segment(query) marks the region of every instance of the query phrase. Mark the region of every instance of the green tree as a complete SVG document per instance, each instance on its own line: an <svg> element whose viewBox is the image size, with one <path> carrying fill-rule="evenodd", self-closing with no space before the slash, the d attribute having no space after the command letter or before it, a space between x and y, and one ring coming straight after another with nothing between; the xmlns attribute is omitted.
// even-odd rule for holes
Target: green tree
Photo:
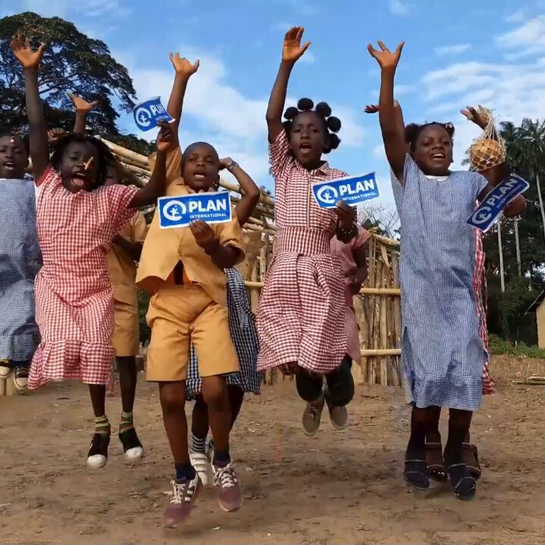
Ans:
<svg viewBox="0 0 545 545"><path fill-rule="evenodd" d="M119 116L118 110L129 112L134 105L135 91L127 69L115 60L104 42L91 38L79 31L74 24L58 17L44 18L34 13L26 12L0 19L0 127L3 132L10 131L27 132L27 122L25 110L24 79L20 65L14 57L10 48L10 41L17 32L29 38L36 44L42 42L47 44L39 74L39 87L44 106L44 113L49 126L71 130L74 122L74 111L67 93L72 92L88 101L98 100L98 106L89 114L88 121L93 133L104 135L122 145L143 153L149 152L149 144L135 136L121 136L115 123Z"/></svg>

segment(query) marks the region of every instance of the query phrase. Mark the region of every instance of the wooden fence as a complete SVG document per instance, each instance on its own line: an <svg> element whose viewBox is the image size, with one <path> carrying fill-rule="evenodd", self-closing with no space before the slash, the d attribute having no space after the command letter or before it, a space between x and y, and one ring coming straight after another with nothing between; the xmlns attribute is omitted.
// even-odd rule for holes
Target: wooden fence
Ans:
<svg viewBox="0 0 545 545"><path fill-rule="evenodd" d="M399 346L401 331L399 279L398 274L399 242L372 233L369 244L368 261L369 275L367 280L355 302L356 313L360 330L360 341L362 357L362 364L354 368L355 379L358 383L401 386L400 355ZM243 230L247 247L246 259L239 267L246 281L253 311L257 309L259 293L264 283L266 273L270 265L274 251L274 201L269 195L262 193L258 206ZM118 159L145 182L149 177L150 173L146 157L103 139ZM231 198L234 204L240 199L240 189L237 185L221 179L220 185L231 193ZM272 384L281 374L268 372L265 383Z"/></svg>

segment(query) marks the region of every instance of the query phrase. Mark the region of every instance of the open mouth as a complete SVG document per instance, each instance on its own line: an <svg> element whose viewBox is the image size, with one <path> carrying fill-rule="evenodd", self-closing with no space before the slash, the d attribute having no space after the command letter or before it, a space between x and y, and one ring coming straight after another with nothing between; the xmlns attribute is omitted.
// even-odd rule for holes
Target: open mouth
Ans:
<svg viewBox="0 0 545 545"><path fill-rule="evenodd" d="M77 187L84 187L84 186L86 182L86 178L85 174L81 173L75 173L72 179L73 184Z"/></svg>
<svg viewBox="0 0 545 545"><path fill-rule="evenodd" d="M12 170L15 169L15 163L12 161L11 161L8 160L3 162L3 167L8 170Z"/></svg>
<svg viewBox="0 0 545 545"><path fill-rule="evenodd" d="M445 155L444 153L435 153L431 155L431 159L434 160L444 160L446 156Z"/></svg>
<svg viewBox="0 0 545 545"><path fill-rule="evenodd" d="M204 181L206 180L206 176L204 173L200 172L195 172L194 175L194 179L200 181Z"/></svg>
<svg viewBox="0 0 545 545"><path fill-rule="evenodd" d="M306 142L302 142L300 145L300 149L303 150L303 149L307 150L312 148L311 147L310 143Z"/></svg>

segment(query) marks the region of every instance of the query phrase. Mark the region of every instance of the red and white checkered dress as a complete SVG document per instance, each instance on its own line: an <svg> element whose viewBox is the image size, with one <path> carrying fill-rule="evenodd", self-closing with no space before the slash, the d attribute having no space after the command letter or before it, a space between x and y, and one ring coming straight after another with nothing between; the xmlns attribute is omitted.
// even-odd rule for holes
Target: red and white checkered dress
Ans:
<svg viewBox="0 0 545 545"><path fill-rule="evenodd" d="M312 197L311 185L317 182L344 177L346 173L329 167L327 163L315 170L309 172L301 166L290 153L287 134L283 130L269 150L272 174L275 180L276 250L260 299L257 320L260 349L257 366L259 371L296 361L301 367L318 373L325 374L337 368L345 355L347 344L345 323L344 282L339 258L331 254L330 241L336 230L337 220L334 212L320 208Z"/></svg>
<svg viewBox="0 0 545 545"><path fill-rule="evenodd" d="M29 377L29 388L34 389L54 379L77 379L89 384L107 384L115 351L111 344L114 321L113 292L107 272L106 256L114 236L130 219L136 210L127 208L138 188L119 185L102 187L94 191L80 191L74 194L64 188L60 175L50 166L38 182L37 225L38 237L43 257L43 265L35 280L36 308L36 321L40 329L41 341L32 361Z"/></svg>
<svg viewBox="0 0 545 545"><path fill-rule="evenodd" d="M486 312L486 305L483 299L483 289L486 290L485 257L481 231L475 229L476 242L475 269L473 280L474 291L477 302L477 312L479 320L479 333L487 353L487 356L484 363L482 379L482 391L483 395L495 394L495 383L490 374L489 363L490 365L490 357L488 341L487 319Z"/></svg>

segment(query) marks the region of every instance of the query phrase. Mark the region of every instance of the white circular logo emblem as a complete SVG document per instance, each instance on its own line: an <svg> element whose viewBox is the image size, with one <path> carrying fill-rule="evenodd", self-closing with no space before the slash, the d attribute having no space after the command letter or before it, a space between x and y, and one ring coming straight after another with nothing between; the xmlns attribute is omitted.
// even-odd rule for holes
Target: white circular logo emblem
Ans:
<svg viewBox="0 0 545 545"><path fill-rule="evenodd" d="M167 203L163 208L163 215L167 220L175 222L180 220L181 216L186 214L187 212L185 204L181 201L175 200Z"/></svg>
<svg viewBox="0 0 545 545"><path fill-rule="evenodd" d="M490 209L487 207L485 207L476 214L473 219L474 219L474 223L481 224L485 223L491 219L492 215Z"/></svg>
<svg viewBox="0 0 545 545"><path fill-rule="evenodd" d="M329 205L336 204L338 198L338 194L337 190L333 187L328 185L321 187L317 192L317 199L322 202Z"/></svg>
<svg viewBox="0 0 545 545"><path fill-rule="evenodd" d="M146 127L150 126L151 122L152 115L147 108L143 107L139 107L136 111L135 113L135 117L140 125L140 126L145 127Z"/></svg>

